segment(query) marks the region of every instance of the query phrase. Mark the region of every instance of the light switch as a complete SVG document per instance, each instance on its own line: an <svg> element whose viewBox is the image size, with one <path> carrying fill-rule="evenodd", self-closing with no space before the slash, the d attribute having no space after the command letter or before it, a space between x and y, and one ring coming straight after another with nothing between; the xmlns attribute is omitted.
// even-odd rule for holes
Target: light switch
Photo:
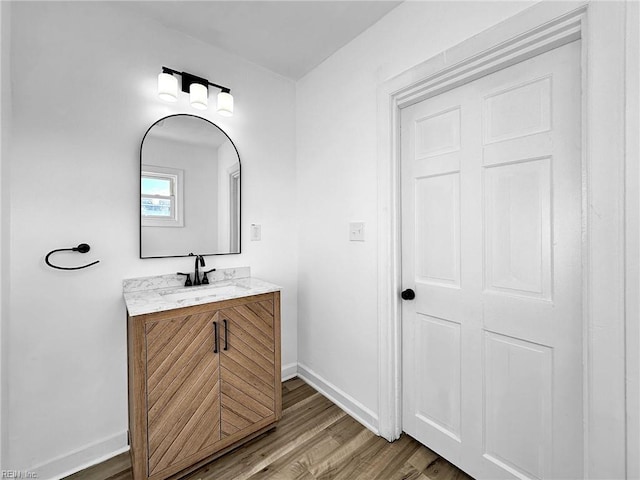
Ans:
<svg viewBox="0 0 640 480"><path fill-rule="evenodd" d="M364 222L351 222L349 225L349 237L350 241L365 241L364 233L364 229L365 225Z"/></svg>
<svg viewBox="0 0 640 480"><path fill-rule="evenodd" d="M257 224L251 224L250 233L250 240L253 241L260 241L261 239L261 225Z"/></svg>

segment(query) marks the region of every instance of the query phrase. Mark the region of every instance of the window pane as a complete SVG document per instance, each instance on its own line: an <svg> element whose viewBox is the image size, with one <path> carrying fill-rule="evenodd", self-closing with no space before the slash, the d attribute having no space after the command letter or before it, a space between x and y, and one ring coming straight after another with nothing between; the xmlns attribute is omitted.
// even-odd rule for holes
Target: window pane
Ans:
<svg viewBox="0 0 640 480"><path fill-rule="evenodd" d="M167 178L153 177L145 177L143 176L141 180L142 182L142 195L154 195L169 196L172 194L171 189L171 179Z"/></svg>
<svg viewBox="0 0 640 480"><path fill-rule="evenodd" d="M143 216L161 218L163 217L168 218L172 218L171 209L171 199L142 198L141 207L141 212Z"/></svg>

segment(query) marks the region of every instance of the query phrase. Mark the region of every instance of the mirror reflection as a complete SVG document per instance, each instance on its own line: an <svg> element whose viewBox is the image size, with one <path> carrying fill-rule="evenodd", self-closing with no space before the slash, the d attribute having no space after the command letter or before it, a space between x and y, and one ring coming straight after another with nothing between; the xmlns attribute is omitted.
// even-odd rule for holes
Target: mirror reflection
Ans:
<svg viewBox="0 0 640 480"><path fill-rule="evenodd" d="M234 144L222 129L204 118L185 114L165 117L151 126L143 139L141 149L140 186L140 258L185 256L191 253L206 255L240 253L240 159Z"/></svg>

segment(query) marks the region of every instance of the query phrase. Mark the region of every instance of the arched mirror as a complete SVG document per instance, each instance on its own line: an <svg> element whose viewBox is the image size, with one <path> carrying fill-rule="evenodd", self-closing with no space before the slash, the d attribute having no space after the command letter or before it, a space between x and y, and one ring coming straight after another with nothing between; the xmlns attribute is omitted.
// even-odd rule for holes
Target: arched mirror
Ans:
<svg viewBox="0 0 640 480"><path fill-rule="evenodd" d="M240 253L240 160L236 147L226 133L212 122L194 115L180 114L161 118L148 129L142 141L140 159L140 258L149 258L187 256L191 253L206 255Z"/></svg>

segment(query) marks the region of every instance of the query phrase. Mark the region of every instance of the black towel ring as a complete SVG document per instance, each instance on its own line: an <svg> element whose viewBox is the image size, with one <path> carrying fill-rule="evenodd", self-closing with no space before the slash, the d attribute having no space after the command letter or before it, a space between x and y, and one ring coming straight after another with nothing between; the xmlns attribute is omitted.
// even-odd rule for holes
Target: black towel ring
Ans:
<svg viewBox="0 0 640 480"><path fill-rule="evenodd" d="M56 269L65 270L76 270L83 269L96 264L100 261L95 261L91 263L82 266L74 267L63 267L55 265L49 262L49 258L53 253L63 251L75 251L81 253L87 253L90 249L90 245L83 243L76 247L70 248L56 249L51 251L46 255L45 260L46 264L51 267Z"/></svg>

